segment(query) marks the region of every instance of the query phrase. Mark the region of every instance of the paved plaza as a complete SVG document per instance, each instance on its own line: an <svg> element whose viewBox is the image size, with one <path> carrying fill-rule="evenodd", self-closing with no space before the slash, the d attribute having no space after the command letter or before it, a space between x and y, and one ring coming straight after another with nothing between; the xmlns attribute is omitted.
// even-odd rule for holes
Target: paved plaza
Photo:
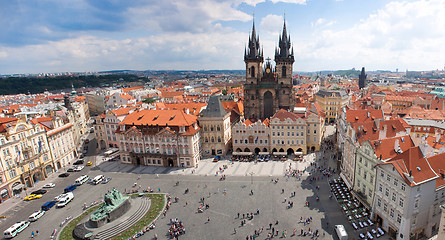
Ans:
<svg viewBox="0 0 445 240"><path fill-rule="evenodd" d="M74 191L75 198L67 207L60 209L51 209L39 220L33 223L19 235L18 239L28 239L31 235L31 231L39 230L40 234L35 239L48 239L54 229L61 230L59 224L68 216L79 216L82 212L82 205L103 199L103 195L110 189L115 188L120 191L151 188L158 192L165 193L179 198L178 202L174 202L165 216L161 215L156 222L156 228L138 239L151 239L156 233L159 239L168 239L169 220L176 217L185 224L186 234L180 236L180 239L244 239L262 228L262 233L255 239L267 239L270 222L274 231L280 234L274 238L280 238L286 232L286 238L297 239L311 239L311 236L300 236L301 230L308 232L318 230L320 234L319 239L336 239L333 228L334 224L344 224L352 240L357 238L356 233L347 221L336 201L329 199L330 192L327 178L318 173L310 172L315 169L314 162L321 166L334 168L336 164L332 153L327 151L323 154L319 152L306 155L304 161L298 162L289 160L282 162L273 161L265 162L231 162L224 160L215 163L209 159L201 161L198 167L193 169L184 169L126 165L115 162L103 162L99 157L95 167L89 167L78 173L73 173L67 178L57 178L58 173L53 174L44 182L37 183L36 189L47 182L55 182L57 186L44 195L42 199L26 202L16 197L1 204L0 215L7 217L0 221L0 231L3 231L15 222L25 219L45 202L51 200L58 195L79 176L85 174L91 177L102 174L113 179L107 184L92 185L84 184ZM301 178L285 177L285 170L290 167L301 171L306 169ZM201 197L209 205L208 209L198 214ZM246 220L246 224L241 226L242 214L254 213L253 219ZM224 165L228 166L223 173L227 176L226 180L220 180L221 173L215 174ZM300 218L312 218L311 223L307 225L300 223ZM308 177L321 177L316 181L310 181ZM293 207L288 208L289 201L293 202ZM297 235L291 236L295 228ZM91 160L97 156L89 156ZM316 201L317 195L321 200ZM309 206L304 205L309 201Z"/></svg>

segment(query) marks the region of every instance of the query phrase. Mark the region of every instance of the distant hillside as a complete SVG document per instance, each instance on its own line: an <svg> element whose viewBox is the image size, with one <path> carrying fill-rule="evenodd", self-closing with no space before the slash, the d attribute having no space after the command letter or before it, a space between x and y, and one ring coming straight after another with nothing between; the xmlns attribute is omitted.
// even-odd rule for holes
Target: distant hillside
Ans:
<svg viewBox="0 0 445 240"><path fill-rule="evenodd" d="M86 87L100 87L108 85L109 86L120 81L132 82L142 80L147 82L147 78L141 78L135 75L125 74L111 74L107 75L102 75L98 76L94 75L82 76L71 76L49 77L18 77L0 78L0 95L7 95L25 93L25 94L29 92L33 94L37 93L41 93L46 90L51 91L63 89L70 89L72 84L73 84L75 88Z"/></svg>

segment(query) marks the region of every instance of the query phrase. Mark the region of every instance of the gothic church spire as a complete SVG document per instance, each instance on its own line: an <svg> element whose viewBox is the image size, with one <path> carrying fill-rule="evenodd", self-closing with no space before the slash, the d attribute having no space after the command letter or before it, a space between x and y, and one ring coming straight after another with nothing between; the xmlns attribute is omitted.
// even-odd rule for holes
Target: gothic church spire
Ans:
<svg viewBox="0 0 445 240"><path fill-rule="evenodd" d="M248 60L258 60L263 61L263 54L260 47L259 36L257 36L255 28L255 24L253 20L253 22L251 36L249 36L249 41L247 50L245 53L244 57L245 61Z"/></svg>

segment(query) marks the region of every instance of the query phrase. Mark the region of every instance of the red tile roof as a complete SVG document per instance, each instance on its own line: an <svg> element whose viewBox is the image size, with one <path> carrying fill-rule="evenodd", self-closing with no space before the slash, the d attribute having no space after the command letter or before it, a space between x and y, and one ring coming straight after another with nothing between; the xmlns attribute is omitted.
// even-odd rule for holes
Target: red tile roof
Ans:
<svg viewBox="0 0 445 240"><path fill-rule="evenodd" d="M162 126L190 126L197 122L197 117L193 115L187 114L180 110L153 110L143 109L145 110L136 111L128 115L119 125L149 125L153 126L157 125Z"/></svg>
<svg viewBox="0 0 445 240"><path fill-rule="evenodd" d="M436 188L442 187L445 186L445 160L444 162L445 157L445 153L441 153L427 158L429 159L427 159L432 168L436 173L439 177L436 180Z"/></svg>
<svg viewBox="0 0 445 240"><path fill-rule="evenodd" d="M400 147L401 151L405 151L412 147L416 146L415 145L410 136L411 135L406 135L404 136L391 138L379 140L374 140L369 143L373 146L375 153L375 155L379 158L381 157L382 161L394 157L400 154L395 151L395 146L397 143Z"/></svg>
<svg viewBox="0 0 445 240"><path fill-rule="evenodd" d="M400 175L405 181L408 185L413 186L420 184L424 182L433 180L439 176L435 172L431 167L427 160L423 155L419 147L413 147L382 164L389 164L393 165ZM413 178L413 183L408 178L410 173Z"/></svg>
<svg viewBox="0 0 445 240"><path fill-rule="evenodd" d="M124 108L121 108L113 110L111 110L116 116L120 116L130 114L128 113L132 110L136 110L138 108L136 107L128 107Z"/></svg>
<svg viewBox="0 0 445 240"><path fill-rule="evenodd" d="M271 119L276 119L277 117L280 121L284 121L289 118L290 119L294 121L300 118L302 118L301 117L294 113L286 111L287 110L281 109L276 113L275 113Z"/></svg>
<svg viewBox="0 0 445 240"><path fill-rule="evenodd" d="M370 109L362 110L350 110L346 111L346 119L348 123L359 123L370 122L374 120L375 119L384 119L384 116L382 110L375 109L369 108Z"/></svg>

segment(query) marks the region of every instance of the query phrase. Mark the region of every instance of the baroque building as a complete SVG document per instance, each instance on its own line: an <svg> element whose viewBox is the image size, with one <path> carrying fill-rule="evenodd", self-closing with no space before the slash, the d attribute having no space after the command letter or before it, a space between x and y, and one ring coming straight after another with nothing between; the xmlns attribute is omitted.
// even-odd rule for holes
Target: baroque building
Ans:
<svg viewBox="0 0 445 240"><path fill-rule="evenodd" d="M195 167L201 158L200 129L198 125L196 116L184 113L182 110L151 110L145 109L132 112L123 121L119 123L119 128L115 131L118 137L121 163L126 164L170 167Z"/></svg>
<svg viewBox="0 0 445 240"><path fill-rule="evenodd" d="M293 49L291 49L290 36L288 36L285 22L282 33L279 38L279 44L275 51L275 68L273 68L269 58L263 66L263 51L260 47L259 36L256 35L255 24L253 24L251 36L249 38L248 48L245 50L244 59L246 66L246 81L244 85L244 95L245 99L244 103L245 119L263 119L272 117L279 109L292 110L295 106L295 95L293 87L292 76L294 58Z"/></svg>

